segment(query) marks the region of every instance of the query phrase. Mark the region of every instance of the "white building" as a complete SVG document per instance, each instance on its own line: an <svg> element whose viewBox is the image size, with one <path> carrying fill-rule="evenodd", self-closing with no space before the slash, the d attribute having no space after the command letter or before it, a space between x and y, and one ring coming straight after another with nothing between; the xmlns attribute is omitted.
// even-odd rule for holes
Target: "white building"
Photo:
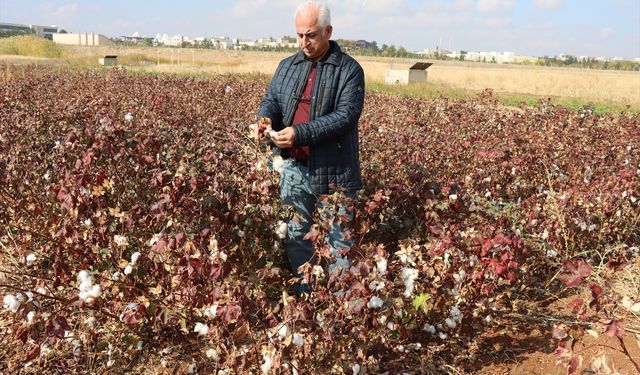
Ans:
<svg viewBox="0 0 640 375"><path fill-rule="evenodd" d="M64 34L60 33L52 34L53 42L60 44L70 45L89 46L96 46L113 45L114 43L107 37L101 34L89 33L83 33L79 34L71 33Z"/></svg>

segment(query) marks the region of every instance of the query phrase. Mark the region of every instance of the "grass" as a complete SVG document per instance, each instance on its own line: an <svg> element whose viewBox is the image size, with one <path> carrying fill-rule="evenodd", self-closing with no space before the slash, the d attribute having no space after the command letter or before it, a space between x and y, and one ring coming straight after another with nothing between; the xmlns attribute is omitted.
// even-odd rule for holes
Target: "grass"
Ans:
<svg viewBox="0 0 640 375"><path fill-rule="evenodd" d="M494 93L495 97L501 105L512 107L518 107L522 106L529 107L538 105L541 101L550 99L553 104L567 108L574 111L578 111L586 107L590 107L597 114L628 112L640 114L640 104L633 105L612 101L595 101L583 98L549 97L537 95L532 95L512 93ZM386 93L395 95L424 98L434 98L442 96L455 99L463 99L472 98L478 96L481 91L462 89L440 83L414 83L407 85L392 85L373 81L367 84L367 91Z"/></svg>
<svg viewBox="0 0 640 375"><path fill-rule="evenodd" d="M12 55L27 56L47 58L64 58L66 55L64 48L54 43L50 40L31 35L26 36L18 36L0 39L0 55Z"/></svg>

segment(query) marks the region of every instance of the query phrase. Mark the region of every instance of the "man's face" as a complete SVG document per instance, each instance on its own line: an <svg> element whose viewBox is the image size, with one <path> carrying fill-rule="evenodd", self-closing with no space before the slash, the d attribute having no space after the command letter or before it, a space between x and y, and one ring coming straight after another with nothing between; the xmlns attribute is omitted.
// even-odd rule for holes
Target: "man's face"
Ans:
<svg viewBox="0 0 640 375"><path fill-rule="evenodd" d="M329 42L332 31L332 25L327 26L324 32L318 24L317 12L308 12L304 15L298 14L295 19L297 37L299 46L308 58L315 60L320 58L326 53L329 48Z"/></svg>

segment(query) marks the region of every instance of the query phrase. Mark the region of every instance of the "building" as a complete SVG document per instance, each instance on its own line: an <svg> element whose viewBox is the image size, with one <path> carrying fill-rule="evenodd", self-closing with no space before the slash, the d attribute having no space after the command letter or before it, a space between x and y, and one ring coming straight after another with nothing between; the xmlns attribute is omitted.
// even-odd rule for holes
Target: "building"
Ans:
<svg viewBox="0 0 640 375"><path fill-rule="evenodd" d="M107 37L101 34L90 33L74 34L70 33L66 34L57 33L59 34L53 34L53 40L55 43L68 45L91 46L97 46L114 45L114 43Z"/></svg>
<svg viewBox="0 0 640 375"><path fill-rule="evenodd" d="M406 85L411 83L420 82L427 82L427 70L433 63L419 62L414 64L407 69L390 69L386 71L385 78L385 83L390 84L401 84Z"/></svg>
<svg viewBox="0 0 640 375"><path fill-rule="evenodd" d="M40 37L46 38L51 40L54 33L65 32L54 25L50 26L32 25L21 24L7 23L0 23L0 31L17 32L21 32L27 34L34 34Z"/></svg>
<svg viewBox="0 0 640 375"><path fill-rule="evenodd" d="M115 55L107 55L102 58L99 59L99 65L108 66L116 66L117 64L117 56Z"/></svg>

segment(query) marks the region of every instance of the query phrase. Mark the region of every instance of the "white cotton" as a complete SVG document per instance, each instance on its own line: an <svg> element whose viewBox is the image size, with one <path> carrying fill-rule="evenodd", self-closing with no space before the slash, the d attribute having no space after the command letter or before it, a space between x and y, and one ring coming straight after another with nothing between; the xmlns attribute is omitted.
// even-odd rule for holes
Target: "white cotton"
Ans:
<svg viewBox="0 0 640 375"><path fill-rule="evenodd" d="M215 349L211 348L207 350L206 355L207 357L213 361L218 361L219 357L218 353Z"/></svg>
<svg viewBox="0 0 640 375"><path fill-rule="evenodd" d="M376 296L374 296L368 301L367 306L368 308L372 309L376 309L382 307L384 303L384 301L380 298Z"/></svg>
<svg viewBox="0 0 640 375"><path fill-rule="evenodd" d="M195 325L193 333L194 332L195 332L202 336L206 336L208 334L209 330L209 329L208 325L199 322Z"/></svg>
<svg viewBox="0 0 640 375"><path fill-rule="evenodd" d="M128 241L126 237L121 235L115 235L114 238L114 242L119 246L126 246L128 245Z"/></svg>
<svg viewBox="0 0 640 375"><path fill-rule="evenodd" d="M130 275L132 273L133 269L131 265L127 265L124 270L123 273L126 275Z"/></svg>
<svg viewBox="0 0 640 375"><path fill-rule="evenodd" d="M79 288L80 291L83 292L89 292L93 286L93 282L91 278L88 278L86 279L80 283Z"/></svg>
<svg viewBox="0 0 640 375"><path fill-rule="evenodd" d="M27 323L32 324L35 317L36 312L34 311L30 311L27 315L26 317Z"/></svg>
<svg viewBox="0 0 640 375"><path fill-rule="evenodd" d="M380 324L383 325L385 324L388 318L386 317L388 316L383 315L381 316L377 319Z"/></svg>
<svg viewBox="0 0 640 375"><path fill-rule="evenodd" d="M463 316L461 312L457 306L453 306L451 309L450 314L453 319L459 323L461 322Z"/></svg>
<svg viewBox="0 0 640 375"><path fill-rule="evenodd" d="M86 319L85 319L83 323L89 328L94 328L96 324L97 319L94 317L90 317Z"/></svg>
<svg viewBox="0 0 640 375"><path fill-rule="evenodd" d="M395 324L392 322L388 322L386 326L389 330L394 330L395 328Z"/></svg>
<svg viewBox="0 0 640 375"><path fill-rule="evenodd" d="M141 255L141 253L139 252L134 252L131 256L131 260L130 264L133 265L135 265L136 264L138 260Z"/></svg>
<svg viewBox="0 0 640 375"><path fill-rule="evenodd" d="M218 242L215 236L212 236L209 240L208 248L210 252L211 257L213 257L217 256L218 252Z"/></svg>
<svg viewBox="0 0 640 375"><path fill-rule="evenodd" d="M410 297L413 292L414 287L414 283L418 276L418 271L415 269L407 267L403 268L400 276L404 282L405 286L404 297Z"/></svg>
<svg viewBox="0 0 640 375"><path fill-rule="evenodd" d="M284 340L289 334L289 329L288 325L284 324L278 329L278 335L280 339Z"/></svg>
<svg viewBox="0 0 640 375"><path fill-rule="evenodd" d="M318 265L314 265L312 270L312 274L316 276L319 279L323 279L325 276L324 270L323 270L322 266Z"/></svg>
<svg viewBox="0 0 640 375"><path fill-rule="evenodd" d="M268 374L271 369L273 365L273 358L270 352L266 352L264 353L263 354L263 362L261 365L261 370L263 374Z"/></svg>
<svg viewBox="0 0 640 375"><path fill-rule="evenodd" d="M451 194L450 196L449 194L449 200L453 202L455 202L458 198L459 197L455 194Z"/></svg>
<svg viewBox="0 0 640 375"><path fill-rule="evenodd" d="M26 262L28 266L32 265L37 259L37 257L35 253L30 253L26 258Z"/></svg>
<svg viewBox="0 0 640 375"><path fill-rule="evenodd" d="M196 363L191 363L188 369L188 373L190 374L194 374L197 373L198 369L197 365Z"/></svg>
<svg viewBox="0 0 640 375"><path fill-rule="evenodd" d="M125 121L130 122L134 120L134 118L133 114L132 114L128 112L129 113L126 113L124 117L125 119Z"/></svg>
<svg viewBox="0 0 640 375"><path fill-rule="evenodd" d="M78 281L82 282L83 281L84 281L91 277L90 276L89 272L85 270L81 270L78 274L77 277Z"/></svg>
<svg viewBox="0 0 640 375"><path fill-rule="evenodd" d="M303 346L304 344L304 339L303 335L296 333L294 333L292 343L293 341L293 344L299 347Z"/></svg>
<svg viewBox="0 0 640 375"><path fill-rule="evenodd" d="M215 303L214 304L208 307L204 310L204 314L207 318L211 319L215 319L217 312L218 305L219 304Z"/></svg>
<svg viewBox="0 0 640 375"><path fill-rule="evenodd" d="M111 275L112 280L118 281L122 279L123 274L119 271L116 272Z"/></svg>
<svg viewBox="0 0 640 375"><path fill-rule="evenodd" d="M100 285L98 284L94 284L91 289L88 293L90 297L95 298L97 298L101 297L102 293L102 290Z"/></svg>
<svg viewBox="0 0 640 375"><path fill-rule="evenodd" d="M352 366L353 375L359 375L359 374L361 370L361 366L357 363Z"/></svg>
<svg viewBox="0 0 640 375"><path fill-rule="evenodd" d="M381 275L385 275L387 271L387 259L383 257L380 257L376 262L376 266L379 274Z"/></svg>
<svg viewBox="0 0 640 375"><path fill-rule="evenodd" d="M227 254L223 251L222 250L219 254L220 259L224 262L226 262L227 258L228 258Z"/></svg>
<svg viewBox="0 0 640 375"><path fill-rule="evenodd" d="M287 227L288 229L287 223L284 223L286 222L280 220L280 221L277 222L275 232L279 239L285 239L287 234Z"/></svg>
<svg viewBox="0 0 640 375"><path fill-rule="evenodd" d="M137 350L141 350L143 349L144 341L140 340L137 343L136 348Z"/></svg>
<svg viewBox="0 0 640 375"><path fill-rule="evenodd" d="M273 169L277 172L281 174L283 173L284 161L284 160L281 156L277 155L273 158L273 159L272 163Z"/></svg>
<svg viewBox="0 0 640 375"><path fill-rule="evenodd" d="M384 281L382 281L374 280L370 282L368 288L372 291L379 291L383 289L385 285Z"/></svg>
<svg viewBox="0 0 640 375"><path fill-rule="evenodd" d="M444 340L445 339L449 336L447 334L443 332L439 332L438 335L439 338Z"/></svg>
<svg viewBox="0 0 640 375"><path fill-rule="evenodd" d="M436 333L436 329L433 325L426 323L423 327L423 331L425 331L431 334L435 334Z"/></svg>
<svg viewBox="0 0 640 375"><path fill-rule="evenodd" d="M446 318L445 320L445 324L451 329L455 329L457 325L455 321L454 320L450 318Z"/></svg>
<svg viewBox="0 0 640 375"><path fill-rule="evenodd" d="M6 295L4 298L3 303L3 307L8 310L12 312L17 312L19 308L21 303L19 298L17 296L11 295Z"/></svg>

